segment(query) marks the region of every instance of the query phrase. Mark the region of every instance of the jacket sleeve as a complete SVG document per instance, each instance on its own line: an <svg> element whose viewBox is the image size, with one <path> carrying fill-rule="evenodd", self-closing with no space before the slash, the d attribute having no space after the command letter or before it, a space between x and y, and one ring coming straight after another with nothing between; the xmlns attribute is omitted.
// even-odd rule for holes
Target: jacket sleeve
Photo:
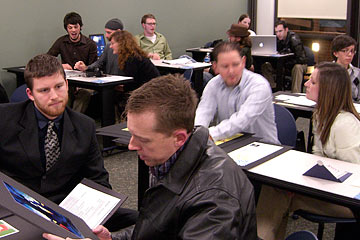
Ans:
<svg viewBox="0 0 360 240"><path fill-rule="evenodd" d="M164 53L164 59L169 60L173 59L172 58L172 53L168 43L166 39L165 43L167 44L165 44Z"/></svg>
<svg viewBox="0 0 360 240"><path fill-rule="evenodd" d="M57 39L53 44L49 50L48 50L47 54L49 54L49 55L57 57L60 53L60 49L59 44L60 39Z"/></svg>
<svg viewBox="0 0 360 240"><path fill-rule="evenodd" d="M91 47L90 45L88 60L88 64L91 64L95 62L98 58L97 53L97 47L95 42L91 40Z"/></svg>
<svg viewBox="0 0 360 240"><path fill-rule="evenodd" d="M127 228L118 232L114 233L112 233L111 238L112 236L112 240L130 240L132 235L133 229L134 231L134 226L131 226Z"/></svg>
<svg viewBox="0 0 360 240"><path fill-rule="evenodd" d="M96 182L97 183L102 185L108 188L112 188L109 182L109 175L107 171L104 166L104 162L102 157L101 154L98 143L96 139L95 129L95 125L93 122L92 127L92 129L88 129L90 130L88 131L93 133L91 137L91 143L89 148L88 159L87 163L82 167L81 172L80 174L85 178L87 178Z"/></svg>
<svg viewBox="0 0 360 240"><path fill-rule="evenodd" d="M106 62L107 55L107 51L106 47L103 52L103 53L99 58L98 60L88 66L89 71L90 70L94 70L92 69L98 68L103 71L104 71L104 67Z"/></svg>
<svg viewBox="0 0 360 240"><path fill-rule="evenodd" d="M290 39L291 51L294 53L295 57L295 64L305 64L307 63L307 59L303 45L299 36L295 34L293 35L292 35Z"/></svg>
<svg viewBox="0 0 360 240"><path fill-rule="evenodd" d="M344 113L336 118L342 117L338 121L334 122L330 132L329 139L329 144L335 148L334 151L336 154L335 158L341 160L358 164L360 164L360 122L350 113Z"/></svg>
<svg viewBox="0 0 360 240"><path fill-rule="evenodd" d="M220 239L218 240L229 239L256 239L257 234L256 227L254 200L246 202L242 202L236 197L222 190L216 189L212 189L198 194L188 201L184 205L180 224L184 224L179 232L178 239L197 240Z"/></svg>

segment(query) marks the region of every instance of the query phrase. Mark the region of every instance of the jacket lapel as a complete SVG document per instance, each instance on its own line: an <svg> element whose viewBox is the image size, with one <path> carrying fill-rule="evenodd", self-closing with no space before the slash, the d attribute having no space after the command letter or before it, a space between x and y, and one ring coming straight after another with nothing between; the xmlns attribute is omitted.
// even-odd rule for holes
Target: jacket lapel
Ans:
<svg viewBox="0 0 360 240"><path fill-rule="evenodd" d="M22 117L19 122L19 133L18 137L21 145L29 161L37 168L41 171L45 171L44 170L41 163L40 157L39 146L39 137L37 121L35 115L33 102L29 102L26 108Z"/></svg>

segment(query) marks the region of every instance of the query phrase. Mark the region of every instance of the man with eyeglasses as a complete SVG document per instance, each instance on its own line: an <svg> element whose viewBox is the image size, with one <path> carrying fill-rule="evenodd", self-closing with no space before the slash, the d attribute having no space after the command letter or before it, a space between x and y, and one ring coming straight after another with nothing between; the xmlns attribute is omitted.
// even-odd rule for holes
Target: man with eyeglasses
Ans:
<svg viewBox="0 0 360 240"><path fill-rule="evenodd" d="M359 85L360 77L360 68L354 67L351 63L356 52L356 47L357 43L353 38L347 35L339 35L333 39L331 45L331 49L333 57L336 63L341 65L348 70L352 84L352 97L354 101L359 102L360 100L360 83Z"/></svg>
<svg viewBox="0 0 360 240"><path fill-rule="evenodd" d="M295 33L289 30L286 22L280 20L275 23L275 33L277 37L277 51L282 54L289 53L294 53L294 58L288 60L285 64L285 69L291 72L291 76L292 82L291 91L294 93L301 92L302 86L303 74L306 70L307 66L307 59L303 45L299 36Z"/></svg>
<svg viewBox="0 0 360 240"><path fill-rule="evenodd" d="M163 35L155 31L157 25L155 16L152 14L145 14L141 19L141 24L145 33L136 35L135 37L139 45L142 49L148 53L148 57L155 60L164 59L172 59L172 54L170 48L166 39Z"/></svg>

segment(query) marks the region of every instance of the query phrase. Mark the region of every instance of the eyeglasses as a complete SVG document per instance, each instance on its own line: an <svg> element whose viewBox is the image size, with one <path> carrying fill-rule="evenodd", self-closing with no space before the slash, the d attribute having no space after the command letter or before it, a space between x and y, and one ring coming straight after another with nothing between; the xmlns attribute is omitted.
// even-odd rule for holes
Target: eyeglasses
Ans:
<svg viewBox="0 0 360 240"><path fill-rule="evenodd" d="M156 26L158 24L156 23L144 23L147 25L152 26Z"/></svg>
<svg viewBox="0 0 360 240"><path fill-rule="evenodd" d="M355 55L357 51L354 49L341 49L343 50L338 50L343 53L348 54L350 53L351 55Z"/></svg>

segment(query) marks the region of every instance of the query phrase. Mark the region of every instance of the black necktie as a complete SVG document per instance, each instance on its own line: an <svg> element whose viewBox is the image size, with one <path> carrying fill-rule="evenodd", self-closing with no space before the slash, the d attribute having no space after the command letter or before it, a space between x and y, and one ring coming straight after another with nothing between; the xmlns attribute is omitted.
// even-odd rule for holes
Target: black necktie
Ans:
<svg viewBox="0 0 360 240"><path fill-rule="evenodd" d="M60 153L60 147L58 138L56 133L53 128L54 126L54 122L49 120L48 125L47 133L45 137L45 145L44 147L46 159L46 171L47 171L55 164L59 157Z"/></svg>

